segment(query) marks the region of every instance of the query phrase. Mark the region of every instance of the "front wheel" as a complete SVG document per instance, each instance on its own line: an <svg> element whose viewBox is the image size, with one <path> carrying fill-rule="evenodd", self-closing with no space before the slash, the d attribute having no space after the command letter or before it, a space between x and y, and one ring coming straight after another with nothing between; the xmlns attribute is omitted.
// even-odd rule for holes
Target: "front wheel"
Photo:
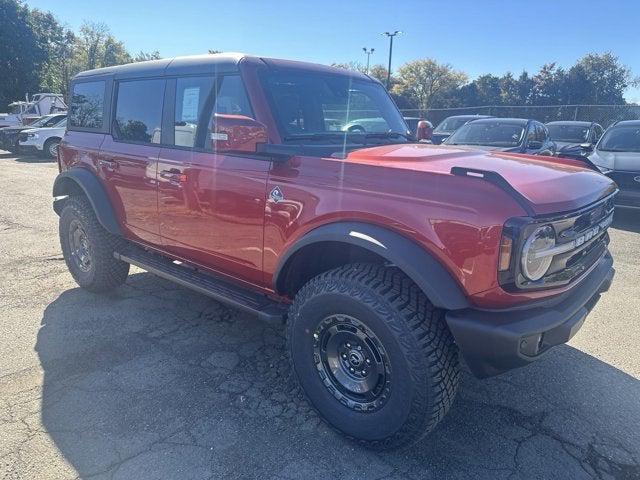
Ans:
<svg viewBox="0 0 640 480"><path fill-rule="evenodd" d="M125 282L129 271L129 264L115 258L114 253L116 247L122 240L118 237L107 232L100 224L88 200L84 197L70 197L65 203L60 215L59 226L60 240L64 258L70 272L78 285L92 292L103 292L111 290Z"/></svg>
<svg viewBox="0 0 640 480"><path fill-rule="evenodd" d="M47 158L53 159L57 159L57 155L60 139L55 138L51 138L46 141L43 147L42 155Z"/></svg>
<svg viewBox="0 0 640 480"><path fill-rule="evenodd" d="M304 286L296 296L290 312L287 333L288 347L293 370L302 389L313 406L334 427L347 435L375 448L393 448L413 443L432 430L448 411L457 391L459 368L457 348L439 310L435 309L416 285L397 268L368 264L350 264L320 275Z"/></svg>

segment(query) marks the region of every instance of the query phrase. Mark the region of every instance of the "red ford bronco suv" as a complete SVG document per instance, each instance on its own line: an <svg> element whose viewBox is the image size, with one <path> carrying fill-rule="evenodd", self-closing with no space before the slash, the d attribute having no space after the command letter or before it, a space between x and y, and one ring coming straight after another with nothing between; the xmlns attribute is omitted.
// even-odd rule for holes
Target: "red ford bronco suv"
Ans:
<svg viewBox="0 0 640 480"><path fill-rule="evenodd" d="M77 284L93 292L103 292L124 284L131 264L271 321L285 322L293 372L311 404L333 427L378 449L411 443L434 428L449 410L459 383L459 353L476 376L487 377L527 364L571 338L603 291L607 291L614 273L607 245L616 187L611 180L574 160L490 152L416 143L390 96L379 82L363 74L317 65L239 55L222 54L151 61L84 72L73 79L68 129L59 147L60 172L53 189L64 258Z"/></svg>

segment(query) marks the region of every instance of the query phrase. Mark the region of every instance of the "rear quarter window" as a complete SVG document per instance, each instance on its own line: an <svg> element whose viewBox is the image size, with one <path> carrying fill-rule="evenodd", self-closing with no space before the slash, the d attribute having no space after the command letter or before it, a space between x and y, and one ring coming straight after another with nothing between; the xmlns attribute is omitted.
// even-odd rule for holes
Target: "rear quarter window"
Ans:
<svg viewBox="0 0 640 480"><path fill-rule="evenodd" d="M95 82L89 82L77 83L73 85L72 90L71 103L69 113L69 126L73 128L102 130L104 115L105 81L97 81Z"/></svg>

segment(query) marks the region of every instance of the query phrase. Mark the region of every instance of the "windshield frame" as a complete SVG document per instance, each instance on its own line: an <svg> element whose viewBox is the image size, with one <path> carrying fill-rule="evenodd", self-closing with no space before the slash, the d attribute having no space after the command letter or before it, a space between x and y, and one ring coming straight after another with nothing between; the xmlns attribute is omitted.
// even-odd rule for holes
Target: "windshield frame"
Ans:
<svg viewBox="0 0 640 480"><path fill-rule="evenodd" d="M282 144L302 146L309 145L320 146L324 141L324 145L334 147L334 150L351 150L371 146L394 143L407 143L413 140L411 131L388 91L377 81L352 75L347 75L341 72L328 73L296 68L263 69L258 74L263 93L268 105ZM375 100L382 99L387 105L387 109L379 109L381 115L388 112L394 115L400 131L391 129L387 132L354 132L339 130L324 130L313 132L292 133L283 125L280 110L274 98L271 86L268 81L278 75L289 75L293 77L307 76L311 79L321 77L351 81L351 87L355 84L361 84L369 88L374 88L378 90ZM356 119L352 119L343 124L341 128Z"/></svg>
<svg viewBox="0 0 640 480"><path fill-rule="evenodd" d="M611 133L617 130L627 129L632 130L640 130L640 125L621 125L615 125L606 130L598 142L596 149L597 151L606 152L619 152L640 153L640 142L637 149L630 150L624 149L606 149L602 148L603 145L606 139L607 140Z"/></svg>

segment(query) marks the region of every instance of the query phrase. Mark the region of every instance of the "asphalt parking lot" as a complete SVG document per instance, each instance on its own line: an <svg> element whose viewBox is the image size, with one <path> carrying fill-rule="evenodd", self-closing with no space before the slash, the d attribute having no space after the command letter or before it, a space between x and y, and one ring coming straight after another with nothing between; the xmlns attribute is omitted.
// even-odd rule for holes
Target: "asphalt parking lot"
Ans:
<svg viewBox="0 0 640 480"><path fill-rule="evenodd" d="M91 294L76 287L62 259L57 233L57 217L51 209L51 189L57 170L55 163L0 152L0 471L0 478L193 479L251 478L262 479L539 478L543 479L640 478L640 214L618 213L610 234L617 273L613 284L571 343L556 349L534 365L482 382L465 372L459 395L450 414L432 435L408 450L375 453L353 444L325 426L303 400L294 396L285 350L282 330L134 268L126 284L108 297Z"/></svg>

